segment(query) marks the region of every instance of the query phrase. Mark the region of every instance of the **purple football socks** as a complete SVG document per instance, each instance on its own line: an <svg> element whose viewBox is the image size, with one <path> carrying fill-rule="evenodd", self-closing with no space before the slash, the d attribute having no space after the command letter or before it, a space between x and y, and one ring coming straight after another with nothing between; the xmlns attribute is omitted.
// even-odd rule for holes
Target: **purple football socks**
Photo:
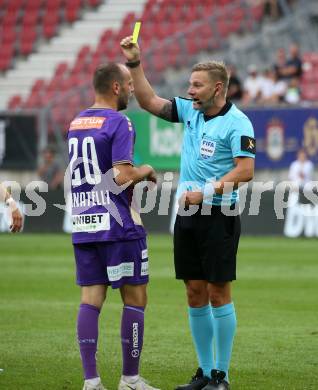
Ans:
<svg viewBox="0 0 318 390"><path fill-rule="evenodd" d="M136 376L139 372L139 365L141 350L142 350L144 329L144 308L142 307L129 306L125 305L123 309L122 317L121 330L122 349L123 365L123 375L128 376Z"/></svg>
<svg viewBox="0 0 318 390"><path fill-rule="evenodd" d="M98 322L100 311L97 307L87 304L81 304L79 310L77 324L77 328L78 340L82 361L85 379L91 379L99 376L97 372L96 361L96 357L98 337Z"/></svg>

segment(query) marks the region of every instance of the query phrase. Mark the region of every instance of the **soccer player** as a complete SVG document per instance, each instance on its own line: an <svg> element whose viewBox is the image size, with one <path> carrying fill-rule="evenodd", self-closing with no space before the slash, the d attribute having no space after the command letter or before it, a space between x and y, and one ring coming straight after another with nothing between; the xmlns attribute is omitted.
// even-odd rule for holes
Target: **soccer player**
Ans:
<svg viewBox="0 0 318 390"><path fill-rule="evenodd" d="M15 201L12 197L8 190L0 183L0 201L3 202L9 207L11 215L11 220L10 231L14 233L18 232L22 229L23 220L22 216L17 206Z"/></svg>
<svg viewBox="0 0 318 390"><path fill-rule="evenodd" d="M170 101L156 95L145 76L142 68L139 45L132 43L132 37L126 37L120 43L133 79L135 88L135 95L141 107L159 117L172 122L183 122L185 127L181 158L181 168L177 195L185 206L199 205L197 212L191 216L177 215L174 230L174 255L176 278L184 281L187 295L190 328L198 360L199 367L188 384L178 386L177 390L203 390L229 389L229 377L228 373L236 324L236 315L231 296L231 281L236 280L236 255L240 232L240 218L232 213L238 198L238 184L252 179L254 171L255 143L252 123L234 104L226 101L228 82L228 73L223 63L214 61L198 64L193 67L189 82L188 92L190 99L176 97Z"/></svg>
<svg viewBox="0 0 318 390"><path fill-rule="evenodd" d="M117 390L156 390L139 376L139 362L143 344L144 322L144 311L147 299L146 288L148 281L148 258L145 232L138 213L132 206L133 185L145 179L156 183L156 173L150 165L133 166L133 152L135 137L135 130L129 119L118 112L126 108L133 91L133 84L129 70L122 64L111 63L98 67L94 74L93 83L96 97L93 106L80 113L71 123L68 133L72 197L73 241L77 272L77 284L81 286L81 303L79 309L77 324L78 339L85 379L83 390L104 390L96 366L96 358L98 335L98 318L106 297L107 287L119 288L124 305L122 314L121 331L123 370Z"/></svg>

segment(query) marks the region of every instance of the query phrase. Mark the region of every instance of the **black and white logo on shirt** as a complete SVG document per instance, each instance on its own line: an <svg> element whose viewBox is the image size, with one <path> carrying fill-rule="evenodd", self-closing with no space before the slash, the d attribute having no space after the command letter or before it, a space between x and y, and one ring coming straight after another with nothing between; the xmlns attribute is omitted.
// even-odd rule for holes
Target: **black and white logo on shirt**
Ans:
<svg viewBox="0 0 318 390"><path fill-rule="evenodd" d="M214 155L216 147L216 142L206 138L203 138L201 141L200 150L200 154L202 158L206 159L210 158Z"/></svg>

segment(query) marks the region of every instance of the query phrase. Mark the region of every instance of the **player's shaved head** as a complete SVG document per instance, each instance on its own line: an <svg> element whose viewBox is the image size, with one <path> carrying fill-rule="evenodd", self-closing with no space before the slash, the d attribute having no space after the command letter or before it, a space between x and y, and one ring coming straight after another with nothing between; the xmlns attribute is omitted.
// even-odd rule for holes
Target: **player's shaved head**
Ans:
<svg viewBox="0 0 318 390"><path fill-rule="evenodd" d="M192 71L193 72L202 71L206 71L209 75L210 79L214 82L220 81L223 83L224 87L224 91L227 91L228 86L229 82L229 77L227 69L223 61L209 61L205 62L199 63L193 66Z"/></svg>
<svg viewBox="0 0 318 390"><path fill-rule="evenodd" d="M125 75L124 77L123 71L120 65L121 64L113 63L102 64L102 65L98 66L94 73L93 80L93 85L96 93L103 95L109 93L112 87L113 82L117 82L121 85L124 81Z"/></svg>

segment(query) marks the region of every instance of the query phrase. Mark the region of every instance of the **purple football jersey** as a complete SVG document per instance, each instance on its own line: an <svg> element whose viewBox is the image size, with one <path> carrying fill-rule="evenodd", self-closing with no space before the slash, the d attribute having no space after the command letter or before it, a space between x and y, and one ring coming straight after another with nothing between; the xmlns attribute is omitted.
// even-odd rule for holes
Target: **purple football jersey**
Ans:
<svg viewBox="0 0 318 390"><path fill-rule="evenodd" d="M72 121L68 133L69 163L71 185L72 205L72 217L73 243L83 243L103 241L111 241L132 240L142 238L146 236L139 214L132 206L133 190L131 186L124 189L116 184L114 180L113 165L124 163L133 164L133 154L135 138L135 131L132 124L128 118L116 111L109 109L95 109L91 108L82 112Z"/></svg>

